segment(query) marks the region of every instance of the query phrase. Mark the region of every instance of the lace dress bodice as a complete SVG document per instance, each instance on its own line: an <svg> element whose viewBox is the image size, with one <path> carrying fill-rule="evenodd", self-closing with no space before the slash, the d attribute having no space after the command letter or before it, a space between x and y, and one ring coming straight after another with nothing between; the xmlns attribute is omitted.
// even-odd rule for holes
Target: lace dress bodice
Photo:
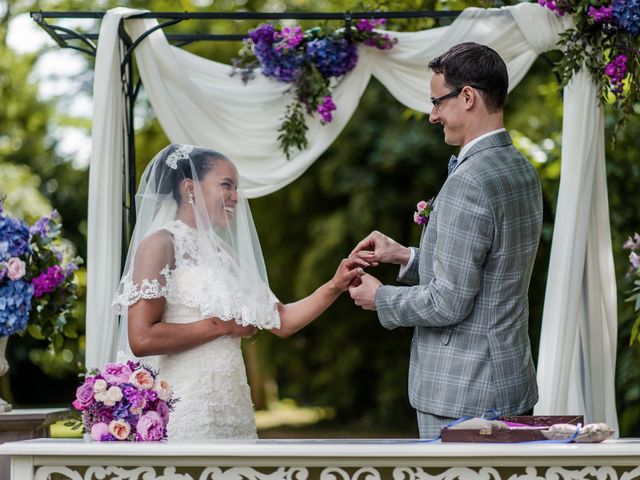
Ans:
<svg viewBox="0 0 640 480"><path fill-rule="evenodd" d="M171 384L175 397L180 399L171 415L168 427L168 439L177 440L228 439L232 438L247 439L257 438L254 413L239 338L224 336L200 346L178 354L160 356L158 365L161 376ZM196 256L193 230L181 222L175 220L166 229L171 233L175 248L175 267L171 274L172 288L175 294L184 298L199 285L207 284L209 288L218 288L227 290L210 292L212 298L217 298L221 295L234 295L229 290L229 282L219 284L201 281L206 272L193 261ZM187 323L206 318L198 307L167 301L162 321L169 323Z"/></svg>

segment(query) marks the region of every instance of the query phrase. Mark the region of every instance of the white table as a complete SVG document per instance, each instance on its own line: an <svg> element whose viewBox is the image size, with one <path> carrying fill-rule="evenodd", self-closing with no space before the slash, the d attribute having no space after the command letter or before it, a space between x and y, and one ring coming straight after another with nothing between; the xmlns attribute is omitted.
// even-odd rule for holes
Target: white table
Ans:
<svg viewBox="0 0 640 480"><path fill-rule="evenodd" d="M629 480L640 477L640 439L611 440L600 444L510 444L426 443L408 440L265 440L251 442L225 441L202 443L167 442L151 443L102 443L79 440L39 439L6 443L0 446L0 454L11 456L11 480L46 480L50 478L77 480L109 479L134 480L374 480L382 479L407 480L532 480L536 479L571 480L586 478L602 480Z"/></svg>

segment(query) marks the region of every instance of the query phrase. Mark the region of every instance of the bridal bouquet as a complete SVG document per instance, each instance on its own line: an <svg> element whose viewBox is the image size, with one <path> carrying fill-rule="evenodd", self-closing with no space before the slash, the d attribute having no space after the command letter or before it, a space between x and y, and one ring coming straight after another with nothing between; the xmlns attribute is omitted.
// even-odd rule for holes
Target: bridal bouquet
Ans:
<svg viewBox="0 0 640 480"><path fill-rule="evenodd" d="M54 349L62 348L65 336L74 339L77 335L72 323L72 309L77 298L76 294L77 286L73 279L79 258L70 261L65 257L65 250L61 235L60 215L54 210L50 215L41 217L31 228L24 221L13 218L5 213L0 200L0 336L7 336L27 329L35 339L49 339Z"/></svg>
<svg viewBox="0 0 640 480"><path fill-rule="evenodd" d="M84 381L77 389L73 407L82 412L82 426L94 441L159 441L167 438L167 425L169 421L169 415L177 401L173 396L170 386L167 382L158 378L157 372L139 362L128 361L123 363L107 363L102 370L95 370L87 374ZM81 425L73 425L74 429Z"/></svg>

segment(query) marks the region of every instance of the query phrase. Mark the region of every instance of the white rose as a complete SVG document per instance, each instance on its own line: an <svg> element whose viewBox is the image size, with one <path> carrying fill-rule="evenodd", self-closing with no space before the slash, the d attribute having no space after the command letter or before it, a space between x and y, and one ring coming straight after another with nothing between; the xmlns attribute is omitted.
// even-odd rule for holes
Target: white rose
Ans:
<svg viewBox="0 0 640 480"><path fill-rule="evenodd" d="M111 386L105 394L105 398L104 403L108 406L112 406L116 403L122 399L123 395L122 390L116 386Z"/></svg>
<svg viewBox="0 0 640 480"><path fill-rule="evenodd" d="M158 394L158 398L166 402L172 398L172 391L170 386L168 382L164 380L158 380L154 386L154 387Z"/></svg>
<svg viewBox="0 0 640 480"><path fill-rule="evenodd" d="M94 387L94 393L97 394L106 391L107 387L107 384L105 380L101 379L97 379L94 384L93 389Z"/></svg>

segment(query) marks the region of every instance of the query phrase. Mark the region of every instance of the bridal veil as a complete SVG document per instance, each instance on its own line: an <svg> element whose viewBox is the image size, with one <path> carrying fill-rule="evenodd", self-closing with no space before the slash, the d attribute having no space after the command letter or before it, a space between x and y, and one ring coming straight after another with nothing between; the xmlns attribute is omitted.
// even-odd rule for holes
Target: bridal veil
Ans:
<svg viewBox="0 0 640 480"><path fill-rule="evenodd" d="M117 342L118 356L133 357L129 348L127 329L127 308L142 299L164 298L168 304L174 303L197 309L201 318L217 317L223 320L269 329L280 327L276 298L269 289L265 265L248 202L239 187L236 195L222 195L209 187L207 176L218 164L230 161L220 153L196 146L171 144L156 155L143 172L136 198L137 222L133 232L122 277L112 305L121 318ZM172 233L176 222L189 233L177 242ZM186 209L192 222L181 223L176 217L179 208ZM230 184L221 183L221 189L237 188L232 179L222 179Z"/></svg>

